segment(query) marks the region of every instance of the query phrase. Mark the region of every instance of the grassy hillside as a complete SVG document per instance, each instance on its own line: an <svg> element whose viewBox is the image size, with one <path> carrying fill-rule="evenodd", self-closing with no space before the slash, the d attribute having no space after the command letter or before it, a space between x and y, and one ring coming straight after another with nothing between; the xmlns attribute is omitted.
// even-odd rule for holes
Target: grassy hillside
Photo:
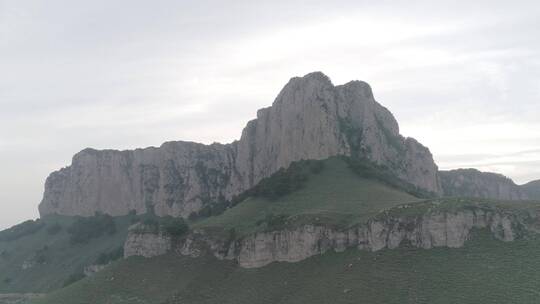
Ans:
<svg viewBox="0 0 540 304"><path fill-rule="evenodd" d="M226 231L233 228L240 234L249 233L265 227L259 224L265 221L269 215L281 215L296 222L306 221L340 225L349 225L365 221L379 212L383 209L405 203L419 201L419 199L403 191L387 185L377 180L362 177L351 170L345 160L338 158L331 158L323 162L322 171L316 174L311 174L302 188L276 199L261 197L252 197L225 211L222 215L211 217L192 223L193 228L220 231Z"/></svg>
<svg viewBox="0 0 540 304"><path fill-rule="evenodd" d="M540 237L534 236L511 243L494 240L486 231L477 231L472 239L464 248L452 249L441 248L429 250L406 248L379 251L375 253L353 250L313 257L299 263L274 263L260 269L244 269L229 261L219 261L209 256L193 258L170 255L149 259L135 257L115 262L100 273L55 291L33 304L128 303L174 304L181 303L439 303L537 303L540 283ZM428 209L453 210L481 205L540 215L540 202L510 202L453 198L433 200L420 199L406 192L404 188L385 180L384 175L358 172L358 166L352 169L345 158L332 158L322 162L321 170L282 173L251 192L250 196L216 216L194 219L189 223L192 229L200 229L215 233L229 233L233 228L237 237L258 231L279 228L282 224L322 223L345 227L364 222L385 210L410 214L421 214ZM0 278L9 278L0 283L0 292L32 292L49 291L61 286L72 274L80 273L83 266L93 263L102 253L109 253L123 243L127 228L134 218L129 216L115 219L116 233L94 236L81 225L75 230L85 232L74 240L89 240L75 244L68 227L73 227L74 218L52 217L7 233L0 232ZM42 260L25 271L20 268L28 260ZM295 181L291 190L283 182ZM408 208L391 208L406 203Z"/></svg>
<svg viewBox="0 0 540 304"><path fill-rule="evenodd" d="M220 215L200 219L190 223L193 228L228 233L234 227L238 236L262 229L268 229L268 217L274 217L273 222L280 221L335 223L337 225L347 225L366 220L383 209L407 202L418 201L414 196L375 180L362 177L350 169L345 159L339 158L332 158L325 161L302 162L291 167L296 169L282 172L261 184L250 192L252 196L240 202ZM101 217L105 222L72 217L51 216L38 221L28 221L11 229L0 232L0 293L47 292L61 287L67 283L81 278L84 267L96 262L100 256L107 256L117 252L124 242L128 227L136 217L132 216L121 217L116 219ZM114 231L108 231L110 224L115 224Z"/></svg>
<svg viewBox="0 0 540 304"><path fill-rule="evenodd" d="M9 230L0 232L0 293L46 292L61 287L70 280L74 280L81 277L83 267L96 262L100 255L114 252L123 245L130 220L127 216L114 219L114 231L103 230L102 235L90 235L99 230L94 227L96 223L81 221L82 225L72 225L79 220L73 217L52 216L33 223L28 222ZM69 233L71 227L78 230L73 233ZM86 226L93 228L84 230Z"/></svg>
<svg viewBox="0 0 540 304"><path fill-rule="evenodd" d="M540 239L536 238L507 243L496 240L486 233L478 231L473 238L464 248L456 249L441 248L428 250L405 248L394 250L385 250L375 253L353 250L342 253L330 253L297 263L275 263L259 269L242 269L229 262L218 261L210 257L197 258L179 257L170 255L151 259L133 258L116 263L113 267L35 302L36 304L123 303L201 303L282 303L371 303L417 303L442 304L459 303L483 304L538 303L540 278Z"/></svg>

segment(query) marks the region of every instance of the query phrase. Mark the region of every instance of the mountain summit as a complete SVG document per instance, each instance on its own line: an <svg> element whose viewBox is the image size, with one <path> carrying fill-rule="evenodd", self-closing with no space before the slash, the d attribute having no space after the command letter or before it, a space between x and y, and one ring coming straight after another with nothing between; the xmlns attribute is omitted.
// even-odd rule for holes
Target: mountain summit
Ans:
<svg viewBox="0 0 540 304"><path fill-rule="evenodd" d="M240 140L227 144L206 145L189 142L167 142L158 148L154 147L125 151L86 149L74 155L71 166L52 173L47 179L43 199L39 207L41 215L55 214L68 215L92 215L97 211L113 215L122 215L134 210L138 213L154 212L158 215L187 216L202 209L206 205L229 199L251 188L263 179L299 160L308 159L318 160L340 155L366 159L385 167L398 177L427 192L440 193L438 169L429 150L412 138L405 138L399 134L399 126L392 113L375 101L370 85L361 81L352 81L346 84L335 86L327 76L317 71L301 77L293 77L280 92L271 107L261 109L257 113L257 118L249 122L243 131Z"/></svg>

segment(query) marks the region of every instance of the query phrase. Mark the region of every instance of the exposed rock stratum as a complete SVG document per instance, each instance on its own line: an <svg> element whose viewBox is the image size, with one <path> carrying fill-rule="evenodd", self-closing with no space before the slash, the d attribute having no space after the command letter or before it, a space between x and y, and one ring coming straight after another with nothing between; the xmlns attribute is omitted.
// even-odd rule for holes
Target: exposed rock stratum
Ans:
<svg viewBox="0 0 540 304"><path fill-rule="evenodd" d="M195 257L207 252L221 259L236 260L241 267L248 268L261 267L273 262L297 262L315 255L322 254L330 250L340 252L350 248L362 250L377 251L385 248L394 249L405 244L417 248L428 249L436 247L458 248L464 246L474 229L486 229L496 238L506 242L513 241L528 231L536 232L535 224L537 220L528 216L497 209L478 206L449 210L429 210L409 216L393 212L383 212L366 223L345 229L319 224L312 224L292 227L277 231L259 232L239 239L231 240L213 237L202 232L194 232L182 240L176 242L160 233L156 234L140 234L134 230L129 234L124 248L125 256L140 255L148 257L158 256L172 250L180 254ZM405 205L393 210L415 207ZM169 248L168 250L155 250L156 247Z"/></svg>

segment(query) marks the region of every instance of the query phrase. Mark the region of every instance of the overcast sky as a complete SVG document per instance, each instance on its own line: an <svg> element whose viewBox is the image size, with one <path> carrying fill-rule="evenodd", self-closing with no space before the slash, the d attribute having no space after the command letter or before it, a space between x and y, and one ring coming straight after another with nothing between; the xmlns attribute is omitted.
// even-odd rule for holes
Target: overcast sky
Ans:
<svg viewBox="0 0 540 304"><path fill-rule="evenodd" d="M158 145L169 140L188 140L206 143L231 141L238 138L245 123L254 117L258 108L269 106L288 78L322 70L337 85L357 78L371 83L377 100L392 111L400 123L403 135L414 137L430 148L440 168L472 167L502 173L521 183L540 177L540 3L533 1L265 1L174 1L96 0L92 1L54 0L0 0L0 229L37 216L45 179L50 172L70 164L72 155L85 147L125 149Z"/></svg>

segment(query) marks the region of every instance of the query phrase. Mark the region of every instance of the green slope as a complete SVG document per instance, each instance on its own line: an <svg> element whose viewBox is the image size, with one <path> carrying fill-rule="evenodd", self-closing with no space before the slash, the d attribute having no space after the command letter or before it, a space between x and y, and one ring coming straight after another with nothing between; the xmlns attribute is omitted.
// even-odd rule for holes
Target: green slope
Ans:
<svg viewBox="0 0 540 304"><path fill-rule="evenodd" d="M323 162L322 172L310 175L305 185L298 190L275 200L259 197L249 198L218 216L210 217L192 224L193 228L220 231L235 228L237 233L242 234L253 232L262 227L256 224L264 220L269 215L283 215L296 221L323 222L327 224L348 225L365 221L386 208L390 208L399 204L418 201L419 199L398 189L389 186L379 181L360 176L352 171L344 160L340 158L331 158Z"/></svg>
<svg viewBox="0 0 540 304"><path fill-rule="evenodd" d="M179 257L170 255L151 259L133 258L119 262L107 270L34 302L38 304L127 303L232 303L238 304L249 303L314 303L371 303L419 303L442 304L459 303L483 304L537 303L540 296L540 242L538 238L507 243L492 239L487 233L479 231L464 248L454 249L441 248L428 250L405 248L394 250L385 250L375 253L353 250L342 253L330 253L297 263L275 263L259 269L242 269L229 262L218 261L210 257L195 258Z"/></svg>
<svg viewBox="0 0 540 304"><path fill-rule="evenodd" d="M75 274L80 274L85 266L94 263L100 254L111 252L122 246L127 234L127 228L130 222L127 216L114 219L117 232L111 235L105 235L91 239L81 244L72 244L67 230L76 219L72 217L51 216L40 220L44 227L38 231L13 240L0 240L0 293L45 292L62 287L69 277ZM56 233L52 233L48 228L54 225L61 227ZM25 263L31 267L23 269Z"/></svg>
<svg viewBox="0 0 540 304"><path fill-rule="evenodd" d="M210 217L190 223L194 229L203 229L220 233L228 233L231 228L236 228L237 236L269 228L259 223L266 219L268 215L279 215L293 219L295 223L319 221L329 224L349 225L358 222L364 221L384 208L388 208L404 202L419 201L415 197L377 181L360 176L349 169L345 159L339 158L332 158L321 162L323 170L317 173L310 172L299 189L276 199L257 197L248 198L219 216ZM81 273L84 267L94 263L100 254L113 251L122 245L125 239L128 227L134 218L130 216L115 218L117 233L111 236L106 235L91 239L83 244L72 244L69 240L70 236L67 231L76 219L72 217L51 216L33 224L42 227L35 232L12 239L2 237L6 232L0 232L0 293L46 292L62 287L70 276ZM50 233L50 227L56 225L60 227L59 233ZM31 267L22 269L30 261ZM25 225L19 225L26 231Z"/></svg>
<svg viewBox="0 0 540 304"><path fill-rule="evenodd" d="M464 248L455 249L441 248L428 250L409 248L371 252L350 249L343 253L329 253L296 263L274 263L258 269L243 269L231 261L220 261L208 256L193 258L169 255L148 259L136 257L120 261L98 274L50 294L34 304L132 303L178 304L183 303L282 303L371 303L436 303L446 304L455 303L537 303L540 296L540 237L536 235L510 243L495 240L486 230L477 231ZM342 159L335 158L326 161L322 172L312 175L301 189L275 200L258 197L248 199L219 215L191 223L193 228L221 232L234 228L241 235L268 228L259 224L269 215L284 215L293 222L316 221L345 226L367 221L385 209L402 214L422 214L428 209L452 211L482 205L539 215L540 202L511 202L452 198L432 201L421 200L378 181L359 176L350 170ZM391 208L406 203L408 208Z"/></svg>
<svg viewBox="0 0 540 304"><path fill-rule="evenodd" d="M170 255L149 259L135 257L117 262L98 274L51 293L44 298L33 302L38 304L117 303L148 303L165 304L188 303L444 303L535 303L540 294L540 259L537 254L540 247L540 239L536 238L507 243L495 240L487 233L481 231L463 248L426 250L407 248L385 250L375 253L350 250L343 253L330 253L308 259L299 263L275 263L259 269L241 269L232 261L219 261L212 257L189 258ZM219 215L189 222L192 228L209 232L227 234L234 228L236 237L271 228L268 218L283 217L288 224L320 223L345 227L364 222L385 210L413 215L423 213L426 209L455 210L481 204L539 215L540 202L505 202L486 200L447 199L431 201L417 198L381 180L380 175L361 174L350 169L345 158L332 158L323 162L322 171L311 172L296 190L272 199L261 196L250 197ZM18 245L27 257L17 257L12 264L0 261L0 279L4 269L14 274L16 279L0 288L11 292L46 291L56 288L70 275L85 265L92 263L99 253L109 251L122 242L130 219L126 217L117 219L120 232L112 236L93 239L90 243L73 248L64 230L56 236L47 236L45 230L12 242L0 242L0 253L4 244L12 252ZM28 276L16 266L45 245L54 252L52 261L32 270ZM408 208L392 208L402 204L408 204ZM270 185L281 185L274 179Z"/></svg>

